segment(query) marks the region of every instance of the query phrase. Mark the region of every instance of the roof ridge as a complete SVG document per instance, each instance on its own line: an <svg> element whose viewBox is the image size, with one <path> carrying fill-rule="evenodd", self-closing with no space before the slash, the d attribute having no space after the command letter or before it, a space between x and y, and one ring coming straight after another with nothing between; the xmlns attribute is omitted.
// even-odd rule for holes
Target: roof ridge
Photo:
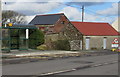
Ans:
<svg viewBox="0 0 120 77"><path fill-rule="evenodd" d="M97 23L101 24L99 23L103 24L101 23L106 24L110 24L106 22L85 22L75 21L71 21L69 22L78 23Z"/></svg>
<svg viewBox="0 0 120 77"><path fill-rule="evenodd" d="M56 15L65 14L63 13L56 13L54 14L48 14L36 15L37 16L45 16L52 15Z"/></svg>

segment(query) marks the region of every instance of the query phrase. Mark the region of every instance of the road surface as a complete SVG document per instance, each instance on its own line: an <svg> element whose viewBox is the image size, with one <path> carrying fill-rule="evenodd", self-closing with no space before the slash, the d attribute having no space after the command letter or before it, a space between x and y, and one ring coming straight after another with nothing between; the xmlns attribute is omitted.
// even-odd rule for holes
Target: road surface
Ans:
<svg viewBox="0 0 120 77"><path fill-rule="evenodd" d="M53 73L61 71L70 70L76 68L88 66L88 65L93 66L100 64L105 64L107 65L102 66L89 68L81 69L70 72L65 73L61 73L59 74L76 75L81 75L85 74L86 76L86 74L91 75L106 75L104 74L111 75L117 75L118 73L118 65L116 61L118 61L118 54L112 54L110 55L97 56L83 57L75 57L62 59L50 60L46 61L34 62L23 64L15 64L7 65L3 65L2 69L3 69L2 71L3 75L42 75L51 73L55 74ZM108 63L112 63L110 64L106 64Z"/></svg>
<svg viewBox="0 0 120 77"><path fill-rule="evenodd" d="M103 65L104 66L93 67L80 70L70 72L57 74L55 75L118 75L118 67L117 69L118 64L116 62L115 64Z"/></svg>

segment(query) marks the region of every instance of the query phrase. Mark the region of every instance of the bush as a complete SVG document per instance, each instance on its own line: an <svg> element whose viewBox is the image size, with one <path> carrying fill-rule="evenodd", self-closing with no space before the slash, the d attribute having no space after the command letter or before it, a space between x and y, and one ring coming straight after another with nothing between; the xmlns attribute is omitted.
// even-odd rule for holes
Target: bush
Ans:
<svg viewBox="0 0 120 77"><path fill-rule="evenodd" d="M32 30L30 31L29 44L29 48L37 49L36 48L36 47L43 44L44 42L44 33L41 31L37 29L36 30Z"/></svg>
<svg viewBox="0 0 120 77"><path fill-rule="evenodd" d="M59 40L54 42L55 48L57 50L70 50L70 44L68 40Z"/></svg>
<svg viewBox="0 0 120 77"><path fill-rule="evenodd" d="M41 45L37 47L37 50L47 50L47 46L45 45Z"/></svg>
<svg viewBox="0 0 120 77"><path fill-rule="evenodd" d="M97 50L97 48L96 47L92 47L91 50Z"/></svg>

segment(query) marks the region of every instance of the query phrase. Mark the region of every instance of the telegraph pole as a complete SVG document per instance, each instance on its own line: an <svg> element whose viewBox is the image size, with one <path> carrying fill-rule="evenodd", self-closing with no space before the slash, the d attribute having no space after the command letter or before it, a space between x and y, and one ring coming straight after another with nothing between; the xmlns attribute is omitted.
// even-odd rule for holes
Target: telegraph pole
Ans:
<svg viewBox="0 0 120 77"><path fill-rule="evenodd" d="M83 4L81 10L82 8L82 22L84 22L84 6ZM83 38L80 43L82 45L81 48L83 51Z"/></svg>
<svg viewBox="0 0 120 77"><path fill-rule="evenodd" d="M82 22L84 22L84 4L82 7Z"/></svg>

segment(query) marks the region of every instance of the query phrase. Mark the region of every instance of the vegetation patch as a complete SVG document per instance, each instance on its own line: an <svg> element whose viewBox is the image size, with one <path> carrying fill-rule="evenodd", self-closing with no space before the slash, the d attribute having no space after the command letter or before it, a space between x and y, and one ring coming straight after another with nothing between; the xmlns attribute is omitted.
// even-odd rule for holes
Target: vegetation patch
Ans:
<svg viewBox="0 0 120 77"><path fill-rule="evenodd" d="M35 29L37 30L30 30L29 44L29 48L34 49L38 48L36 47L41 45L44 44L45 39L44 41L44 33L42 31Z"/></svg>
<svg viewBox="0 0 120 77"><path fill-rule="evenodd" d="M59 41L55 41L54 44L56 50L65 50L69 51L70 49L70 44L68 40L57 40Z"/></svg>

